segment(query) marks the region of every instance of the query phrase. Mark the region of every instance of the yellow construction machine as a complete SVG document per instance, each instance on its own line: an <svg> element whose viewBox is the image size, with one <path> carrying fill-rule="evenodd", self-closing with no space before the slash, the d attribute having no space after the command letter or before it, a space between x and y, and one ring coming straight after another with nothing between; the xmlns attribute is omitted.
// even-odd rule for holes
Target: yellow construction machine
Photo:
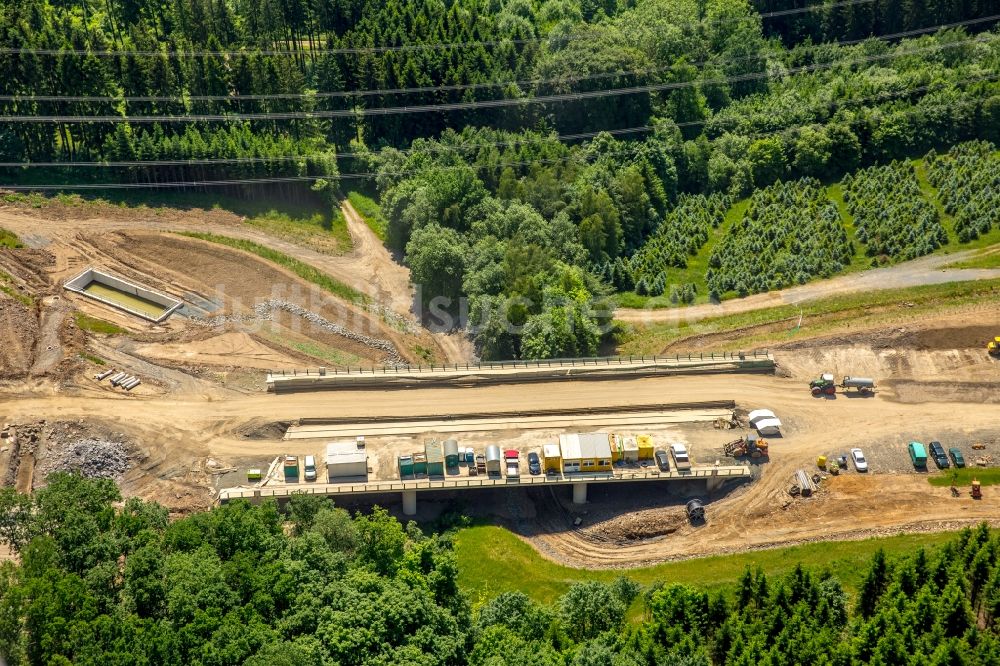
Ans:
<svg viewBox="0 0 1000 666"><path fill-rule="evenodd" d="M997 336L991 341L987 344L987 351L989 355L1000 358L1000 336Z"/></svg>
<svg viewBox="0 0 1000 666"><path fill-rule="evenodd" d="M765 457L769 457L769 449L768 442L764 439L755 434L751 434L728 443L724 445L724 453L735 458L745 457L749 457L753 459L759 459Z"/></svg>

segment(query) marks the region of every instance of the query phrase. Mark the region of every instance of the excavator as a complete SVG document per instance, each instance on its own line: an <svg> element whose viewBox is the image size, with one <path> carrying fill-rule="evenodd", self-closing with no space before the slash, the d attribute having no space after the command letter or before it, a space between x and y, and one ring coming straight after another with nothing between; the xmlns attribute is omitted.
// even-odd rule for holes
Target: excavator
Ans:
<svg viewBox="0 0 1000 666"><path fill-rule="evenodd" d="M995 357L1000 358L1000 336L997 336L991 341L987 345L987 351L989 355Z"/></svg>
<svg viewBox="0 0 1000 666"><path fill-rule="evenodd" d="M834 395L836 392L836 385L834 381L834 375L831 373L824 373L818 378L809 383L812 396L827 395Z"/></svg>

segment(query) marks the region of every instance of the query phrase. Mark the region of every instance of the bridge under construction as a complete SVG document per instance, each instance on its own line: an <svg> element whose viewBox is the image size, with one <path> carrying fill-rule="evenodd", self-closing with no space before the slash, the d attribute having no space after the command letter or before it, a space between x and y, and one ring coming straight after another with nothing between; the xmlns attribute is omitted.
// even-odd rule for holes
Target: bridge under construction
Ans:
<svg viewBox="0 0 1000 666"><path fill-rule="evenodd" d="M266 376L268 391L277 392L408 388L443 386L468 387L507 383L600 380L692 374L773 372L775 365L773 356L767 351L745 352L712 352L669 356L639 356L523 361L434 366L397 366L339 369L272 370Z"/></svg>

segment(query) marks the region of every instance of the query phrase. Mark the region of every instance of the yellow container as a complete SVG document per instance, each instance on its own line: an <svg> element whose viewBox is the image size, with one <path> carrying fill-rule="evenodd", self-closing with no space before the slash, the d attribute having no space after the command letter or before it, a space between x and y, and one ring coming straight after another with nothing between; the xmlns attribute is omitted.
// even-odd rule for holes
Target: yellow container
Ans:
<svg viewBox="0 0 1000 666"><path fill-rule="evenodd" d="M638 435L636 438L639 450L639 460L649 460L653 459L654 449L652 438L650 435Z"/></svg>
<svg viewBox="0 0 1000 666"><path fill-rule="evenodd" d="M613 433L608 435L611 452L611 462L617 462L623 459L623 450L619 436Z"/></svg>
<svg viewBox="0 0 1000 666"><path fill-rule="evenodd" d="M822 455L817 458L817 466L825 470L827 462L827 457L824 455Z"/></svg>

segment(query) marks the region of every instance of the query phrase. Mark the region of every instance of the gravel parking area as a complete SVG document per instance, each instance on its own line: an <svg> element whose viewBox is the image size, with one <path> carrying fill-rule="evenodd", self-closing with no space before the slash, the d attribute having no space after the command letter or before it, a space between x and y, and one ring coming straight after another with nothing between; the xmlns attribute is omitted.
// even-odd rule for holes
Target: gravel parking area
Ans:
<svg viewBox="0 0 1000 666"><path fill-rule="evenodd" d="M930 474L939 470L930 456L929 441L940 441L946 452L953 447L960 449L965 459L967 467L977 467L977 459L983 458L989 467L1000 464L1000 430L978 431L970 433L953 429L945 430L915 430L901 432L899 437L893 440L859 438L856 443L837 449L829 449L827 456L849 455L850 449L856 447L862 449L868 462L870 474L888 474L909 473ZM926 472L915 469L911 462L908 451L908 444L912 441L921 442L927 451L929 458ZM981 444L986 447L980 450L972 449L973 444ZM856 473L853 464L849 462L848 473Z"/></svg>

